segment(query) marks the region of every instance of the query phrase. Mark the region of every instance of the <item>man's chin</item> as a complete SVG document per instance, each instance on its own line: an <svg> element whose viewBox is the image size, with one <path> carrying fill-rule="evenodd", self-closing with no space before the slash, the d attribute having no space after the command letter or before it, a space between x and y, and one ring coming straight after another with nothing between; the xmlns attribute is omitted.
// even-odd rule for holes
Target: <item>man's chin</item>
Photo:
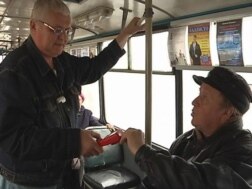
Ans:
<svg viewBox="0 0 252 189"><path fill-rule="evenodd" d="M62 54L63 50L55 52L53 56L54 58Z"/></svg>
<svg viewBox="0 0 252 189"><path fill-rule="evenodd" d="M197 124L195 122L193 118L192 117L191 124L192 126L196 128L197 128Z"/></svg>

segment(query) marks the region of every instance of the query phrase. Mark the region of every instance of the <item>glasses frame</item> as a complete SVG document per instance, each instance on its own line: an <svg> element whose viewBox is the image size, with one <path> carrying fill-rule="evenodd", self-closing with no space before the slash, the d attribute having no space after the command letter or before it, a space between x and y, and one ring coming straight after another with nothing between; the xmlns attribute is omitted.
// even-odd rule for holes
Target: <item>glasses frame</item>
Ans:
<svg viewBox="0 0 252 189"><path fill-rule="evenodd" d="M66 29L59 27L54 27L43 21L39 20L38 21L40 22L45 26L57 36L62 35L60 34L64 34L70 37L71 36L73 32L73 28L72 27L68 28L64 28Z"/></svg>

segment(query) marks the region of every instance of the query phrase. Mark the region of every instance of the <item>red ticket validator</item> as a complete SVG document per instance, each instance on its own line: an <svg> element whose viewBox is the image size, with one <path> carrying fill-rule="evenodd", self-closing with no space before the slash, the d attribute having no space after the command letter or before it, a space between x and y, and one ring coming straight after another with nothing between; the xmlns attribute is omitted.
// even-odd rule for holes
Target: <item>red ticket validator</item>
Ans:
<svg viewBox="0 0 252 189"><path fill-rule="evenodd" d="M116 144L120 142L121 137L121 133L120 133L116 131L117 132L114 132L106 136L105 138L97 140L97 143L101 146L105 146L111 144Z"/></svg>

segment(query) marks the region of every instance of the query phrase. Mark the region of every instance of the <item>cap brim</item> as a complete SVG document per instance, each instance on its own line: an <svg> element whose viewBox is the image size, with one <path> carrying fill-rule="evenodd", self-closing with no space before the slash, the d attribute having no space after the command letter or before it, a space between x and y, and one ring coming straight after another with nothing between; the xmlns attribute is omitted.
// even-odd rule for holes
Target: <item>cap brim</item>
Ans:
<svg viewBox="0 0 252 189"><path fill-rule="evenodd" d="M195 82L199 85L200 85L204 82L205 78L201 76L199 76L193 75L193 78Z"/></svg>

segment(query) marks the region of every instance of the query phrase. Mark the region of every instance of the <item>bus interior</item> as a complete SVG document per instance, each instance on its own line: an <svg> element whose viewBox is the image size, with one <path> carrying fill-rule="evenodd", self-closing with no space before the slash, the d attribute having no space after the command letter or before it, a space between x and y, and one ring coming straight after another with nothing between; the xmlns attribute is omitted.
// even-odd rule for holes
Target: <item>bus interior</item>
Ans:
<svg viewBox="0 0 252 189"><path fill-rule="evenodd" d="M92 110L93 114L105 123L111 123L117 128L124 130L131 127L140 129L145 132L145 139L147 143L157 149L167 150L178 136L193 128L191 122L192 101L197 95L199 91L197 86L192 79L192 75L206 76L209 70L216 66L227 66L242 75L252 87L252 52L252 4L251 0L152 0L65 0L72 13L72 27L74 31L65 49L69 53L76 56L96 56L102 49L108 45L133 17L142 18L146 28L146 32L140 32L132 36L125 47L126 53L111 70L98 81L92 84L82 86L82 90L85 95L85 107ZM0 0L1 29L0 34L0 55L1 61L10 52L21 45L29 35L29 20L34 0ZM126 187L134 188L145 175L135 164L133 158L125 145L121 148L116 145L108 147L108 153L98 157L93 157L86 162L87 170L92 170L93 167L102 167L105 163L109 165L114 164L120 165L115 169L111 169L107 172L100 173L99 177L104 178L106 174L111 176L106 180L120 180L120 176L112 173L120 173L135 179ZM202 46L202 55L200 65L194 65L190 56L190 44L196 35ZM252 130L251 108L243 117L245 128ZM85 180L88 188L104 188L96 183L92 187L92 175ZM121 173L117 168L122 166L133 172L133 176L128 174L124 169ZM104 136L108 134L105 128L101 127L98 131ZM97 128L90 127L89 129L97 130ZM225 49L229 49L230 55ZM93 165L95 161L98 165Z"/></svg>

